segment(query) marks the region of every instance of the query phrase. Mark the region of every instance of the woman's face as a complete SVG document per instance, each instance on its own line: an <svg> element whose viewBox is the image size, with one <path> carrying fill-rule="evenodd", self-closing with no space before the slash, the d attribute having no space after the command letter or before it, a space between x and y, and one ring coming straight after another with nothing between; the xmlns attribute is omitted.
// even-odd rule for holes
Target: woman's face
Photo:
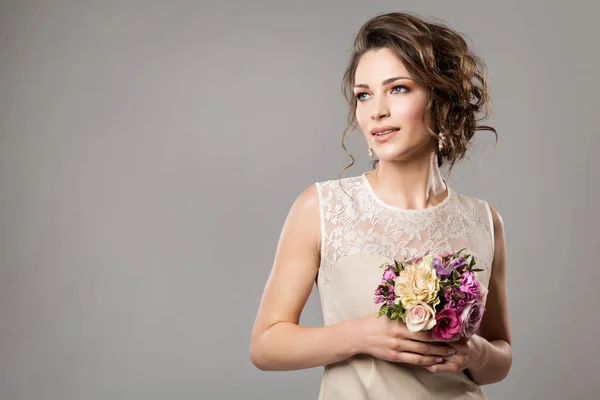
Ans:
<svg viewBox="0 0 600 400"><path fill-rule="evenodd" d="M428 112L424 123L423 118L428 100L427 92L413 81L403 64L389 49L383 49L367 51L359 61L355 74L355 82L354 93L357 98L356 119L368 143L381 161L404 161L435 151L436 141L428 132L426 127L430 122L430 117ZM381 129L395 129L390 133L376 137L374 130Z"/></svg>

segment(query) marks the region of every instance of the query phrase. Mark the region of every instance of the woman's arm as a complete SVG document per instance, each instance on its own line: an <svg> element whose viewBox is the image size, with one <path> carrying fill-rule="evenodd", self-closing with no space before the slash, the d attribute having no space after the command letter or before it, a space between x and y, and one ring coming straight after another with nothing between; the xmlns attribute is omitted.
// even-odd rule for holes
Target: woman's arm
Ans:
<svg viewBox="0 0 600 400"><path fill-rule="evenodd" d="M512 364L511 332L510 332L506 292L506 251L503 221L497 211L490 206L494 227L495 247L493 263L488 296L486 302L486 310L478 334L472 337L476 351L480 354L474 365L467 368L466 372L472 380L481 385L496 383L504 379L508 374Z"/></svg>
<svg viewBox="0 0 600 400"><path fill-rule="evenodd" d="M345 322L324 327L303 327L298 325L301 313L311 292L317 273L320 262L320 226L319 201L315 185L311 185L299 195L291 208L284 225L277 248L274 263L263 294L252 332L250 347L250 359L260 370L294 370L321 366L343 360L358 352L348 336Z"/></svg>

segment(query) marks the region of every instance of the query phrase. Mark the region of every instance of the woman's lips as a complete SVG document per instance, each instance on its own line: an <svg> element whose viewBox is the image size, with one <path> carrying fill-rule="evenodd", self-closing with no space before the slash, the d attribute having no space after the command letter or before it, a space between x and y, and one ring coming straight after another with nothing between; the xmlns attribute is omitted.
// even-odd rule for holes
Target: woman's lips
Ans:
<svg viewBox="0 0 600 400"><path fill-rule="evenodd" d="M398 132L399 132L399 129L398 129L391 132L381 135L373 135L374 140L379 143L383 143L389 140Z"/></svg>

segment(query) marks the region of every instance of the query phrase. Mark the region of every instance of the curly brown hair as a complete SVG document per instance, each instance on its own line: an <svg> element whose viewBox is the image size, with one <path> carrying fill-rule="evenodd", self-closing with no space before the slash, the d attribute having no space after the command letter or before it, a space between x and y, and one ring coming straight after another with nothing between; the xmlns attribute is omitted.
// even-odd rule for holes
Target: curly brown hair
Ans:
<svg viewBox="0 0 600 400"><path fill-rule="evenodd" d="M471 51L466 41L461 34L445 24L442 20L429 18L429 21L415 13L405 12L393 12L378 15L366 22L359 30L355 38L351 58L343 77L342 90L350 107L348 114L348 124L342 136L342 146L353 161L341 172L340 176L354 164L355 159L348 151L345 144L345 138L350 128L356 128L356 116L357 100L353 92L356 68L362 55L371 50L386 48L391 51L401 60L415 82L427 90L429 99L426 111L430 111L433 126L428 127L429 133L438 139L438 132L443 132L446 138L444 149L438 153L438 166L441 167L447 160L450 164L450 174L455 163L463 158L467 150L469 142L477 130L491 130L496 136L496 146L498 142L498 135L495 129L489 126L477 126L477 121L487 118L491 108L486 77L485 62ZM378 160L374 160L372 164L373 169L377 164Z"/></svg>

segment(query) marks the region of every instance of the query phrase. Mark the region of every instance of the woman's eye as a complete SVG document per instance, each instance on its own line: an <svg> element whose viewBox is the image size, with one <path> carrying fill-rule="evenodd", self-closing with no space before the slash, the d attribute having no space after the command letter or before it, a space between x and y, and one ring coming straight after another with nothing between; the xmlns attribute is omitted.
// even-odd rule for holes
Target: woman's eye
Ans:
<svg viewBox="0 0 600 400"><path fill-rule="evenodd" d="M395 86L391 89L396 93L400 93L401 92L397 89L402 89L400 88L406 89L407 92L408 90L408 88L407 87L402 85L397 85L399 86Z"/></svg>
<svg viewBox="0 0 600 400"><path fill-rule="evenodd" d="M366 99L365 96L367 96L367 93L361 92L362 93L358 93L354 96L360 101L364 101Z"/></svg>

